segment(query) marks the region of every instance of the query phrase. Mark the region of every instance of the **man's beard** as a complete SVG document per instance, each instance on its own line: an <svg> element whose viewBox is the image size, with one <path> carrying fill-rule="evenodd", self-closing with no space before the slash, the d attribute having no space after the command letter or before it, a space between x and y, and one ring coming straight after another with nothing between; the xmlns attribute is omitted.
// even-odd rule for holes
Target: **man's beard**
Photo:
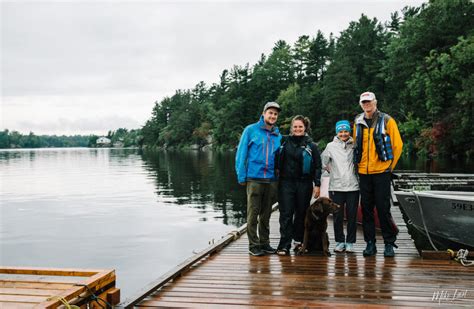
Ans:
<svg viewBox="0 0 474 309"><path fill-rule="evenodd" d="M264 120L265 124L269 126L273 126L276 122L276 121L272 123L267 122L269 121Z"/></svg>

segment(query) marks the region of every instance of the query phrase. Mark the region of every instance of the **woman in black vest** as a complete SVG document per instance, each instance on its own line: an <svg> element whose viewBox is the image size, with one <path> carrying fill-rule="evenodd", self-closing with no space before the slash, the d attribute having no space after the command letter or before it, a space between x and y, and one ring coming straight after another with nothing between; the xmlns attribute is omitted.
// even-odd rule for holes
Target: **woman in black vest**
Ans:
<svg viewBox="0 0 474 309"><path fill-rule="evenodd" d="M295 253L300 249L304 234L304 218L312 196L317 198L320 193L321 165L320 153L316 145L309 136L310 122L308 118L298 115L293 118L291 122L290 135L283 137L281 146L276 158L276 169L279 174L279 189L278 198L280 214L280 234L281 236L277 251L278 255L289 255L292 241L293 239L295 243Z"/></svg>

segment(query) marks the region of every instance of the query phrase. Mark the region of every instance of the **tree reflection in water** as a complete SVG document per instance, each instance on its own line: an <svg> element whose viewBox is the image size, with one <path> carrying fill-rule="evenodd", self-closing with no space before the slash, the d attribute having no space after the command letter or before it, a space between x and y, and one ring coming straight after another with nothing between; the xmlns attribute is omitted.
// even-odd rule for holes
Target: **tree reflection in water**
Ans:
<svg viewBox="0 0 474 309"><path fill-rule="evenodd" d="M235 158L234 152L186 151L148 151L142 152L142 158L148 171L155 182L157 195L174 198L171 203L181 205L191 205L205 213L210 209L219 213L218 219L222 219L224 224L239 226L246 222L246 201L245 188L237 184L234 166ZM202 220L206 220L203 216Z"/></svg>

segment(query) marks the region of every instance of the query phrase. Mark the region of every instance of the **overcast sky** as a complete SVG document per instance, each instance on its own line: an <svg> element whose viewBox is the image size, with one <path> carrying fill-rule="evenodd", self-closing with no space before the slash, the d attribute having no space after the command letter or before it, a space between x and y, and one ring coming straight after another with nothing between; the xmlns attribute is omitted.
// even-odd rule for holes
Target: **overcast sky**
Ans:
<svg viewBox="0 0 474 309"><path fill-rule="evenodd" d="M361 1L350 0L340 1L144 1L137 2L113 1L17 1L1 1L1 129L6 128L26 133L32 131L36 134L105 134L108 130L122 127L139 129L150 116L154 103L173 94L175 90L192 88L201 80L209 85L217 81L221 72L235 65L255 64L262 53L269 54L275 42L281 38L292 45L300 35L314 36L319 28L327 36L332 32L337 36L363 13L382 21L388 20L391 13L407 5L418 6L424 1L383 0Z"/></svg>

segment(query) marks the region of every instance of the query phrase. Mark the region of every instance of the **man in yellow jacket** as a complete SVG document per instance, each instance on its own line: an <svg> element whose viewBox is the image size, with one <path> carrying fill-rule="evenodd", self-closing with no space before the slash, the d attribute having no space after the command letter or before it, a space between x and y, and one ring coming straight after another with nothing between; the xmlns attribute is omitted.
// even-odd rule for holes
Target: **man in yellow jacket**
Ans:
<svg viewBox="0 0 474 309"><path fill-rule="evenodd" d="M361 202L363 214L363 224L364 238L367 244L366 248L363 252L363 256L372 256L376 254L375 236L374 207L376 207L385 245L384 256L391 257L395 256L394 249L398 230L392 218L390 210L391 174L401 155L403 144L396 122L391 116L378 110L375 94L371 92L365 92L360 95L359 103L364 112L355 117L353 138L355 142L354 161L357 164L360 184Z"/></svg>

